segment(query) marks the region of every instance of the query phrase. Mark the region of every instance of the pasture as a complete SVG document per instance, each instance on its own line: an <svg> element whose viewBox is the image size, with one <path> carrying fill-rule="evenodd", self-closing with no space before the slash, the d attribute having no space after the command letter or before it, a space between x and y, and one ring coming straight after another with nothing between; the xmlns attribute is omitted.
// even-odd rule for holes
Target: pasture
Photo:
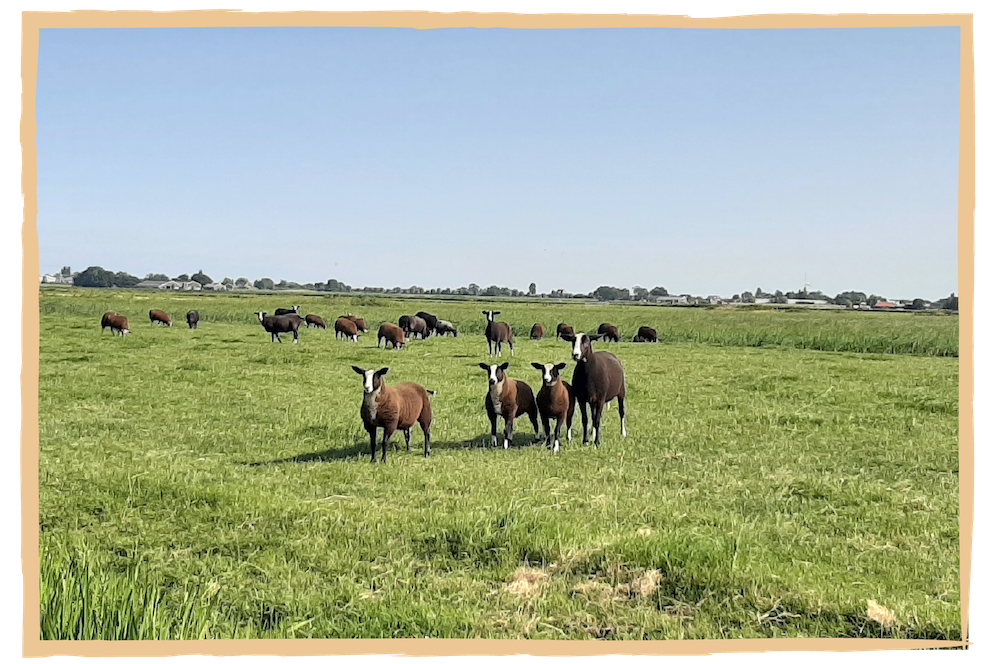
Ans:
<svg viewBox="0 0 984 664"><path fill-rule="evenodd" d="M669 309L626 305L426 300L291 294L198 294L42 288L39 410L42 639L85 639L434 637L570 639L679 639L781 637L891 637L959 639L957 317L845 312ZM534 443L528 419L517 420L515 448L487 448L486 375L477 365L489 359L481 311L493 305L517 335L508 375L539 389L538 373L529 362L568 362L571 379L570 345L553 339L558 321L592 333L602 321L619 326L623 342L594 344L619 356L627 374L627 439L620 437L616 407L604 413L602 447L582 447L580 413L575 416L574 439L555 454ZM418 428L408 454L398 433L386 464L369 464L368 438L359 418L362 385L350 367L389 368L388 385L409 379L435 391L432 456L425 460ZM457 324L462 336L409 341L404 351L376 349L378 325L422 309ZM252 312L296 305L329 321L329 330L302 329L299 345L272 343ZM350 311L365 318L371 331L356 343L335 339L330 322ZM100 332L99 318L112 309L129 317L131 334L123 338ZM656 327L664 344L628 343L640 324ZM170 312L175 327L150 325L151 307ZM190 308L201 311L200 329L189 331L183 316ZM893 619L869 617L869 600L894 613ZM527 340L534 321L546 326L544 341Z"/></svg>

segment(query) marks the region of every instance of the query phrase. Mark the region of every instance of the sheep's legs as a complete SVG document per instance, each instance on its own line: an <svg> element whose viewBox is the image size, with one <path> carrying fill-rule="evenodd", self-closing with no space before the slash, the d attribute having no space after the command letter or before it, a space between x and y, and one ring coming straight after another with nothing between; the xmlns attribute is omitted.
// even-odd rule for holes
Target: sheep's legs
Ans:
<svg viewBox="0 0 984 664"><path fill-rule="evenodd" d="M425 458L430 456L430 424L425 428L421 427L423 431L424 435L424 454Z"/></svg>
<svg viewBox="0 0 984 664"><path fill-rule="evenodd" d="M596 447L600 445L600 437L601 423L603 412L604 412L601 404L592 403L592 416L594 431L594 442Z"/></svg>
<svg viewBox="0 0 984 664"><path fill-rule="evenodd" d="M498 443L497 436L497 421L498 417L497 414L493 413L490 418L491 426L491 441L493 447L497 447Z"/></svg>
<svg viewBox="0 0 984 664"><path fill-rule="evenodd" d="M587 405L586 401L579 401L578 405L580 406L583 434L583 445L588 445L589 428L587 414Z"/></svg>
<svg viewBox="0 0 984 664"><path fill-rule="evenodd" d="M384 429L384 433L382 441L382 461L384 464L387 460L387 453L388 445L389 441L395 430L391 431Z"/></svg>
<svg viewBox="0 0 984 664"><path fill-rule="evenodd" d="M510 418L511 417L504 416L505 421L504 430L504 449L508 449L510 441L513 435L514 421L514 417Z"/></svg>
<svg viewBox="0 0 984 664"><path fill-rule="evenodd" d="M377 431L376 427L373 427L368 430L370 436L370 440L371 462L377 462Z"/></svg>
<svg viewBox="0 0 984 664"><path fill-rule="evenodd" d="M551 439L551 433L550 418L544 414L541 414L541 418L542 420L545 437L545 444L548 449L550 447ZM558 420L558 430L560 425Z"/></svg>
<svg viewBox="0 0 984 664"><path fill-rule="evenodd" d="M410 453L411 441L411 430L407 428L404 432L406 447L406 451Z"/></svg>
<svg viewBox="0 0 984 664"><path fill-rule="evenodd" d="M626 424L625 415L625 398L620 396L618 399L618 403L619 413L621 421L621 429L623 438L627 436Z"/></svg>
<svg viewBox="0 0 984 664"><path fill-rule="evenodd" d="M535 440L539 440L540 436L539 423L536 414L530 411L529 417L534 430Z"/></svg>

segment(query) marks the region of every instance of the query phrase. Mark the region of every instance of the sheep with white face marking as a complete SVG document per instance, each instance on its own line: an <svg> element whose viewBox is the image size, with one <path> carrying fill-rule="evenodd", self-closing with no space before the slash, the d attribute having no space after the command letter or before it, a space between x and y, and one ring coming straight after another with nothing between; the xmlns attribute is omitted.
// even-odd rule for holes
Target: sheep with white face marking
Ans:
<svg viewBox="0 0 984 664"><path fill-rule="evenodd" d="M356 325L356 329L361 333L365 333L369 331L366 323L364 319L356 316L352 314L349 314L341 317L352 321Z"/></svg>
<svg viewBox="0 0 984 664"><path fill-rule="evenodd" d="M153 309L149 311L149 319L152 324L157 323L161 325L172 326L172 319L167 313L161 310Z"/></svg>
<svg viewBox="0 0 984 664"><path fill-rule="evenodd" d="M106 329L110 329L114 337L118 332L120 336L127 336L130 332L127 318L115 312L106 312L101 319L101 334Z"/></svg>
<svg viewBox="0 0 984 664"><path fill-rule="evenodd" d="M271 316L264 312L255 312L265 330L271 334L271 342L276 341L281 343L280 334L285 333L292 333L294 338L293 344L299 343L299 329L303 321L298 315Z"/></svg>
<svg viewBox="0 0 984 664"><path fill-rule="evenodd" d="M354 342L358 343L358 338L359 330L355 322L345 317L339 317L335 322L334 327L336 338L342 337L351 339Z"/></svg>
<svg viewBox="0 0 984 664"><path fill-rule="evenodd" d="M547 447L550 448L551 432L551 420L555 420L555 427L553 433L553 451L558 452L560 448L560 435L562 424L566 422L568 442L572 437L572 427L575 408L575 400L572 386L560 378L561 371L566 367L566 363L552 364L530 363L534 368L541 372L542 378L542 385L536 397L536 403L544 429Z"/></svg>
<svg viewBox="0 0 984 664"><path fill-rule="evenodd" d="M418 423L424 435L424 457L430 457L430 447L431 424L433 419L429 396L437 393L425 389L417 383L405 382L392 386L386 386L383 376L390 370L386 367L376 370L367 370L352 365L353 370L363 377L363 400L360 412L364 427L370 436L371 461L376 462L377 436L377 428L383 428L382 449L382 462L386 462L388 443L397 429L403 430L406 443L406 451L410 452L411 430L414 425Z"/></svg>
<svg viewBox="0 0 984 664"><path fill-rule="evenodd" d="M504 419L504 449L508 449L513 436L514 420L523 415L528 415L534 430L535 437L539 438L538 414L536 400L530 386L525 382L509 378L505 373L509 366L508 362L501 365L489 365L485 363L478 364L487 373L489 386L485 401L486 410L491 426L491 438L494 447L498 445L497 430L497 421L500 416Z"/></svg>
<svg viewBox="0 0 984 664"><path fill-rule="evenodd" d="M299 313L299 305L295 305L291 308L276 308L274 315L279 316Z"/></svg>
<svg viewBox="0 0 984 664"><path fill-rule="evenodd" d="M584 432L583 443L588 444L589 429L587 417L587 406L591 408L595 445L600 446L600 429L604 405L617 397L623 437L627 436L625 424L625 408L626 384L624 372L620 362L613 354L605 351L594 352L591 342L600 339L600 335L588 335L581 332L574 335L562 335L564 340L572 343L572 357L577 364L572 379L573 393L580 408Z"/></svg>
<svg viewBox="0 0 984 664"><path fill-rule="evenodd" d="M486 316L487 324L485 331L485 335L489 345L489 350L490 356L494 354L498 357L502 356L501 348L503 342L507 342L510 348L512 356L514 354L513 333L511 328L507 323L494 321L495 316L502 313L499 311L487 311L483 310L482 313Z"/></svg>

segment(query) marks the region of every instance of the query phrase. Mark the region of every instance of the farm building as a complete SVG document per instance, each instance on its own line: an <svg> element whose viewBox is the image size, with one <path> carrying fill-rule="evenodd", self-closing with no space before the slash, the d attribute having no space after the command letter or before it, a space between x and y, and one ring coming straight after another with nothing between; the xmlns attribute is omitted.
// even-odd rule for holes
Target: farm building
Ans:
<svg viewBox="0 0 984 664"><path fill-rule="evenodd" d="M661 305L673 305L690 304L692 299L688 296L660 296L655 298L655 303Z"/></svg>
<svg viewBox="0 0 984 664"><path fill-rule="evenodd" d="M183 290L198 291L202 290L202 285L194 281L189 281L181 282L172 280L166 281L146 280L135 285L136 288L148 289L171 290Z"/></svg>

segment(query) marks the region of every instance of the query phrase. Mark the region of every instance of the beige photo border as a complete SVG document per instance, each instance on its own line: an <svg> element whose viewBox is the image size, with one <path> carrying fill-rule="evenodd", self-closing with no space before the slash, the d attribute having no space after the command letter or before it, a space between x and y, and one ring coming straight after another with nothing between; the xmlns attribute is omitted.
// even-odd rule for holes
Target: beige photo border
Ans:
<svg viewBox="0 0 984 664"><path fill-rule="evenodd" d="M59 655L100 656L249 655L344 655L365 654L446 655L506 655L519 654L565 656L620 654L702 654L735 652L801 651L864 651L967 647L967 611L969 602L973 500L973 367L972 354L974 163L975 157L972 28L972 14L884 15L822 15L788 14L703 18L652 15L530 14L407 11L243 13L227 10L155 12L138 11L23 12L22 31L22 192L24 197L23 250L21 497L23 596L23 654L26 658ZM958 286L964 304L959 316L959 474L961 641L898 639L773 639L611 642L551 641L496 639L377 639L142 641L41 641L40 634L39 539L39 289L35 286L39 268L37 217L36 91L40 28L255 27L264 26L400 27L422 29L445 28L494 28L543 29L648 27L746 29L953 26L960 27L960 69L958 183Z"/></svg>

